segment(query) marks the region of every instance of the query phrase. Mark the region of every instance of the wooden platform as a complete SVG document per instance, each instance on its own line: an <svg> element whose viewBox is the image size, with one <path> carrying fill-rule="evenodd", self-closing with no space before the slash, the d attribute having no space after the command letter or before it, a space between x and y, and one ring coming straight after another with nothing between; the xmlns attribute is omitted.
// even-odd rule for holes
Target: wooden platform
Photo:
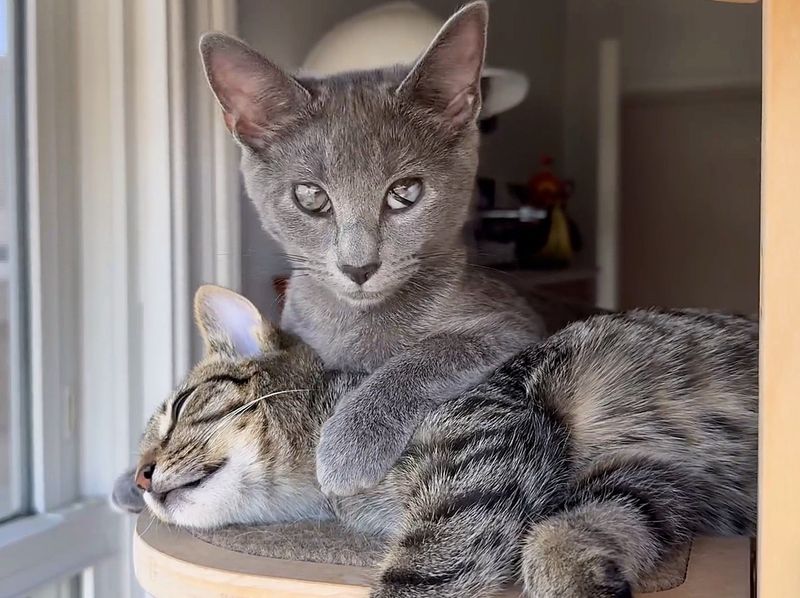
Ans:
<svg viewBox="0 0 800 598"><path fill-rule="evenodd" d="M367 597L373 572L367 568L273 559L235 552L205 542L182 530L154 522L148 517L142 517L137 524L134 540L134 561L137 578L145 590L154 598L237 598L269 596L279 598L346 598ZM637 595L673 598L750 598L750 540L745 538L702 538L692 546L684 582L671 590ZM508 590L506 598L520 596L519 590Z"/></svg>

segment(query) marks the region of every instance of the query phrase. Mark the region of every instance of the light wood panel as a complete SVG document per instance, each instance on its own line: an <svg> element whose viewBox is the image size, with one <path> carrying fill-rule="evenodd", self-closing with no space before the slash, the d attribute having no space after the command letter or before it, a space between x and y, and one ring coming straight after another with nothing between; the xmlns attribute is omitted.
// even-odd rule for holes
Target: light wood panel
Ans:
<svg viewBox="0 0 800 598"><path fill-rule="evenodd" d="M764 111L762 180L761 364L760 447L760 486L758 572L760 598L786 598L800 596L800 439L800 309L797 304L800 293L800 0L771 0L764 3Z"/></svg>

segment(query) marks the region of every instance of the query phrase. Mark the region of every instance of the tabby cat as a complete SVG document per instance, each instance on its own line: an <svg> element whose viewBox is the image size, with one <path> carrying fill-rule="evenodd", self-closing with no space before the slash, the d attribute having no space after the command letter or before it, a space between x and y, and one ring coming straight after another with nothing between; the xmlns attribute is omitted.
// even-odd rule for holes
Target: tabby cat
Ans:
<svg viewBox="0 0 800 598"><path fill-rule="evenodd" d="M361 382L360 374L328 371L312 348L272 327L245 298L219 287L201 287L195 298L196 319L208 353L150 420L141 444L141 457L135 478L151 511L163 520L190 527L207 528L229 524L335 518L358 530L390 534L392 542L371 596L384 598L490 596L521 577L527 594L539 598L625 597L663 561L697 534L753 534L756 519L757 323L744 317L695 312L636 311L595 317L575 324L519 353L477 386L442 404L423 420L397 464L379 486L352 497L326 496L315 476L315 448L321 428L339 399ZM134 481L122 479L122 492Z"/></svg>

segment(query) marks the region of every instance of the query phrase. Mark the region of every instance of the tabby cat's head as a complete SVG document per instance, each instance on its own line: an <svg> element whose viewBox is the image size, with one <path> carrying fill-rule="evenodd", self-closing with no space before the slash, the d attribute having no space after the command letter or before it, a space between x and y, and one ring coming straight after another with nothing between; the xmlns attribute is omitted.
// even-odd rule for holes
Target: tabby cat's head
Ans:
<svg viewBox="0 0 800 598"><path fill-rule="evenodd" d="M291 77L244 43L223 34L208 34L201 40L201 52L209 82L222 108L225 123L243 149L242 168L246 187L266 230L282 244L292 262L343 300L362 308L383 301L415 274L424 262L460 254L463 225L467 218L477 163L478 133L476 122L480 106L480 77L483 63L488 15L485 1L471 3L451 18L415 65L341 74L325 78Z"/></svg>
<svg viewBox="0 0 800 598"><path fill-rule="evenodd" d="M288 520L313 516L324 502L316 481L313 452L325 407L314 403L324 376L321 363L309 347L275 330L245 298L220 287L204 286L195 296L195 318L205 341L206 355L150 419L140 445L140 457L136 470L120 480L113 496L118 504L126 501L120 497L137 495L133 487L137 485L148 508L162 520L189 527L206 528L235 523Z"/></svg>

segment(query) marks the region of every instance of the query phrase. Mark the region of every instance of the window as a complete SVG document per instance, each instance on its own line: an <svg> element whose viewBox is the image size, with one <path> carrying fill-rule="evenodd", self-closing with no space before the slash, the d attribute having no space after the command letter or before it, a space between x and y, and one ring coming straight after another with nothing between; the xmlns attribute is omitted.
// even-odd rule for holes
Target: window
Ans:
<svg viewBox="0 0 800 598"><path fill-rule="evenodd" d="M80 338L76 284L81 273L77 249L80 240L75 172L79 163L75 150L75 58L72 4L54 0L0 0L0 581L0 595L30 598L66 598L123 595L114 559L123 544L120 522L110 511L104 498L82 495L79 485L78 443L75 399L79 388Z"/></svg>
<svg viewBox="0 0 800 598"><path fill-rule="evenodd" d="M118 473L128 467L146 416L188 366L191 326L191 276L236 286L238 195L235 149L217 116L199 64L195 43L201 31L229 28L235 21L232 2L189 0L166 3L42 0L0 0L0 583L0 596L43 598L142 596L131 569L131 519L112 512L106 497ZM197 256L189 252L189 190L202 189L197 230L213 236L212 249ZM187 145L197 149L195 161L187 162Z"/></svg>
<svg viewBox="0 0 800 598"><path fill-rule="evenodd" d="M23 398L24 388L22 339L23 335L21 302L22 290L22 244L20 231L21 211L19 165L19 91L18 44L16 19L12 0L0 0L0 172L0 286L0 521L19 513L25 508L25 492L27 484L24 463L24 452Z"/></svg>

